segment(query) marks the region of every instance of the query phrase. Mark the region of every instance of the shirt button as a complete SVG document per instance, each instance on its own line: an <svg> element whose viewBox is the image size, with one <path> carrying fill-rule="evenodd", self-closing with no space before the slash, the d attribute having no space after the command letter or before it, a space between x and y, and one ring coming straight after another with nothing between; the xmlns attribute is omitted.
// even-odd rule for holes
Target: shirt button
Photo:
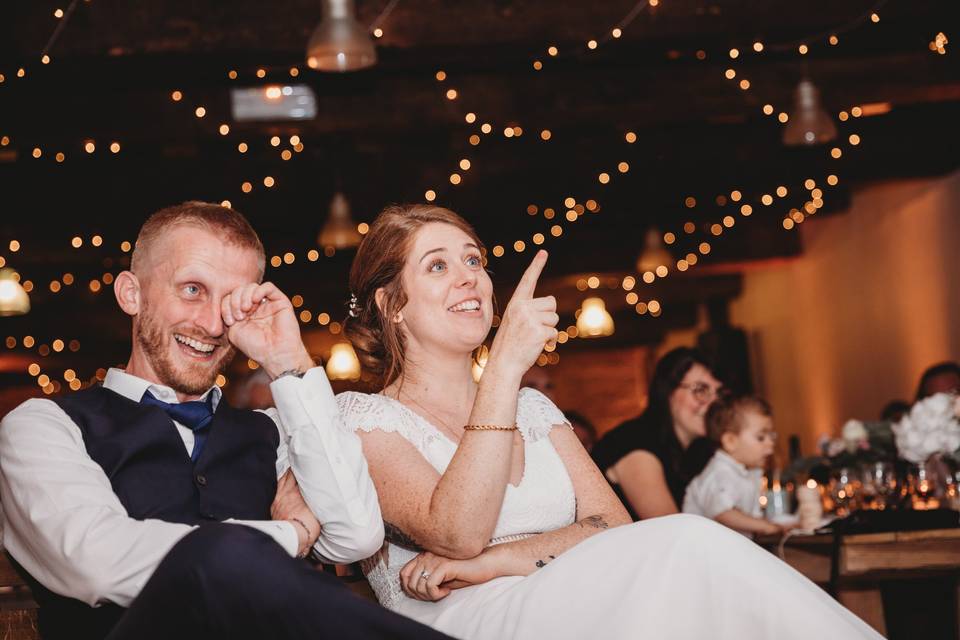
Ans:
<svg viewBox="0 0 960 640"><path fill-rule="evenodd" d="M207 485L207 480L204 474L198 474L194 477L196 482L199 486L203 487Z"/></svg>

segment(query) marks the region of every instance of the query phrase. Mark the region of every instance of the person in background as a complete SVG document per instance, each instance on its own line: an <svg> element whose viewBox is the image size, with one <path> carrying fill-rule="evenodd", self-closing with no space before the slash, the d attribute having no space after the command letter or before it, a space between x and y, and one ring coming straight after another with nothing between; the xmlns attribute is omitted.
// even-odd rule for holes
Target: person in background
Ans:
<svg viewBox="0 0 960 640"><path fill-rule="evenodd" d="M597 440L597 431L594 425L585 416L578 412L572 411L565 411L564 413L574 432L587 452L591 451Z"/></svg>
<svg viewBox="0 0 960 640"><path fill-rule="evenodd" d="M555 403L557 402L555 395L555 388L549 373L546 368L538 365L534 365L524 374L521 380L521 388L526 387L534 389L542 394Z"/></svg>
<svg viewBox="0 0 960 640"><path fill-rule="evenodd" d="M683 512L707 517L748 536L755 534L777 534L783 531L782 527L763 518L759 501L763 467L774 451L775 435L769 404L755 396L744 395L731 397L721 397L712 404L705 417L709 436L719 447L704 470L690 482L683 504Z"/></svg>
<svg viewBox="0 0 960 640"><path fill-rule="evenodd" d="M605 434L597 443L590 454L635 520L678 513L688 484L705 466L714 451L706 439L705 413L723 385L713 374L704 356L697 350L681 347L669 352L657 363L649 389L647 409L638 417L627 421Z"/></svg>
<svg viewBox="0 0 960 640"><path fill-rule="evenodd" d="M881 420L893 423L899 422L910 410L911 406L908 402L901 400L893 400L886 404L882 410L880 416Z"/></svg>
<svg viewBox="0 0 960 640"><path fill-rule="evenodd" d="M960 392L960 364L948 361L939 363L928 368L922 374L915 397L916 402L937 393L955 393Z"/></svg>

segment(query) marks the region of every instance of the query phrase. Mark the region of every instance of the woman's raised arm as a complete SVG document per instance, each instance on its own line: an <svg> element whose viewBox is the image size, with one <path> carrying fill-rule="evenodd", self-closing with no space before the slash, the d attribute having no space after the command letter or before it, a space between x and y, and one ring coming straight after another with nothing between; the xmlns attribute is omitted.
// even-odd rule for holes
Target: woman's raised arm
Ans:
<svg viewBox="0 0 960 640"><path fill-rule="evenodd" d="M469 558L478 555L489 541L495 528L510 475L515 440L521 438L517 430L469 430L464 432L457 449L445 472L440 476L400 434L377 432L362 434L364 450L379 495L389 540L396 542L406 539L409 544L453 558ZM539 251L524 274L503 314L503 319L493 343L469 418L469 425L515 426L520 378L534 362L546 343L557 339L556 300L551 296L534 298L536 284L547 258L546 251Z"/></svg>

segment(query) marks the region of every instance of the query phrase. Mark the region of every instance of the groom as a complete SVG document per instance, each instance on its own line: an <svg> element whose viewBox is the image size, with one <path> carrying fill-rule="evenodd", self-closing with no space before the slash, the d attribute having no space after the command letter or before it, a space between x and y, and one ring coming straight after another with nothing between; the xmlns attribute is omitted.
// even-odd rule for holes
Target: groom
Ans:
<svg viewBox="0 0 960 640"><path fill-rule="evenodd" d="M189 202L154 213L142 227L128 270L116 276L114 290L120 308L132 318L132 350L125 369L110 369L102 385L52 400L30 399L6 416L0 425L0 501L3 511L3 546L28 577L40 607L39 626L43 638L431 638L439 634L353 595L334 578L298 560L313 551L329 562L349 563L374 554L382 545L383 529L377 498L356 436L340 428L335 399L322 367L315 367L302 342L290 300L273 285L262 282L265 252L255 232L240 214L219 205ZM277 408L261 412L233 409L213 381L238 351L258 363L269 376Z"/></svg>

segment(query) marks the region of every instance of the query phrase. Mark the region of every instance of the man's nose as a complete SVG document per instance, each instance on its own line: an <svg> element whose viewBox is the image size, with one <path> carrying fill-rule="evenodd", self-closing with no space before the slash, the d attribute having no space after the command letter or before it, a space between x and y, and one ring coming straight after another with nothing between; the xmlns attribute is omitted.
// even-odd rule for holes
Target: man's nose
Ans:
<svg viewBox="0 0 960 640"><path fill-rule="evenodd" d="M218 338L224 333L224 326L221 311L221 305L211 300L208 304L204 305L197 315L194 319L194 324L203 330L209 337Z"/></svg>

